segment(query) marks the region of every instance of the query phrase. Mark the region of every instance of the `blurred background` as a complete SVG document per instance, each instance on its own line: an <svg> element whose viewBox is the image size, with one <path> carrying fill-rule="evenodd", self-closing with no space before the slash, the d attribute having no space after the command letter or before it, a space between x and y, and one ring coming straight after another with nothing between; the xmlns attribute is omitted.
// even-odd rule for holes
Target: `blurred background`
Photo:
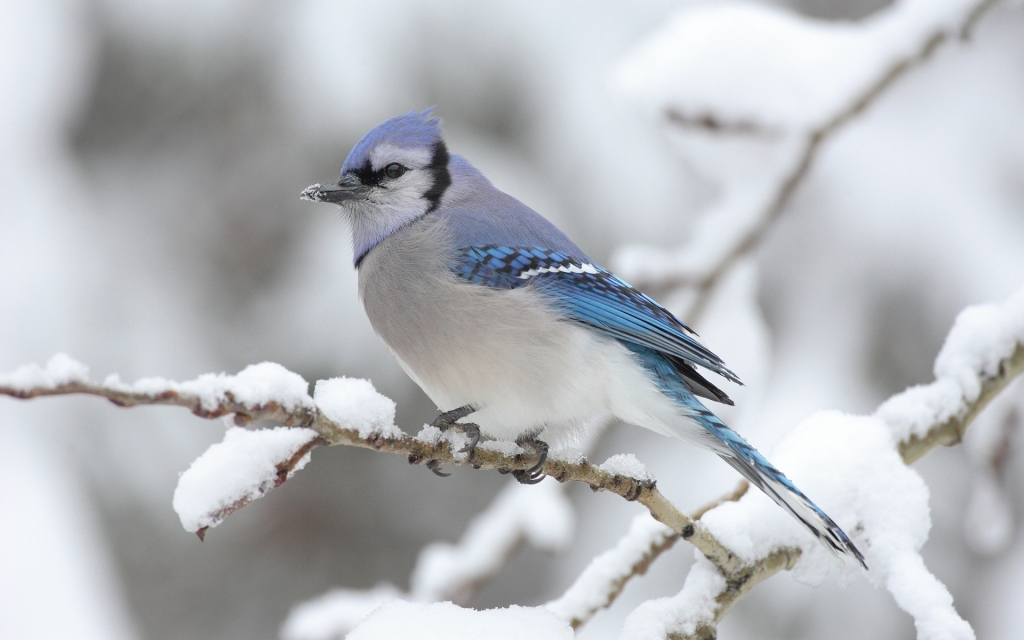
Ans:
<svg viewBox="0 0 1024 640"><path fill-rule="evenodd" d="M398 404L398 424L409 432L433 418L436 409L403 374L369 327L358 301L347 230L333 209L297 200L306 185L330 180L361 135L390 116L436 104L452 151L466 156L497 184L557 223L596 259L610 265L618 245L643 243L668 249L684 243L696 218L719 198L717 185L675 153L663 125L647 120L609 90L609 69L687 2L453 0L356 2L244 0L38 0L0 5L0 371L65 352L90 365L94 376L190 378L207 371L236 372L251 362L275 361L311 380L342 375L366 377ZM764 452L814 409L867 413L892 393L932 379L931 364L957 312L968 303L999 300L1024 283L1024 11L999 7L982 19L969 42L949 45L901 81L825 149L782 222L723 289L744 292L714 300L697 330L749 384L738 393L742 431ZM209 639L275 638L291 606L336 586L367 589L384 580L405 588L420 548L436 540L453 541L511 478L463 469L443 480L394 456L340 448L317 451L306 470L199 541L182 530L169 504L178 476L224 429L172 408L145 407L124 411L94 399L60 398L22 402L0 397L0 638ZM1018 428L1024 392L1018 383L979 425L978 444L934 452L916 466L932 489L933 531L924 556L982 638L1024 637L1024 539L1017 524L1024 505L1024 450ZM720 631L727 638L914 638L913 621L865 582L808 588L783 573L739 604ZM641 507L579 487L567 488L578 520L572 548L554 556L527 548L467 602L477 608L542 603L562 593L592 556L617 541ZM605 433L591 459L634 452L678 505L691 509L734 488L737 478L712 455L621 424ZM679 591L693 550L681 543L577 635L587 639L616 638L623 617L641 601ZM884 0L794 0L775 4L825 20L858 20L887 4ZM981 540L966 527L979 509L1004 527ZM978 477L994 490L994 517L977 504Z"/></svg>

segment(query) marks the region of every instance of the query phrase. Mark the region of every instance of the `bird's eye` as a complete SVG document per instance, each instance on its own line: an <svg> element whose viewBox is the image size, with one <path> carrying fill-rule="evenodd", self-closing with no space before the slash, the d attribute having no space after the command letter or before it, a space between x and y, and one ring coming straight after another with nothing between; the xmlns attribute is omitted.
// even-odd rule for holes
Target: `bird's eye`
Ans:
<svg viewBox="0 0 1024 640"><path fill-rule="evenodd" d="M391 163L386 166L384 170L385 175L389 178L393 179L397 178L401 176L405 173L407 169L402 165L398 163Z"/></svg>

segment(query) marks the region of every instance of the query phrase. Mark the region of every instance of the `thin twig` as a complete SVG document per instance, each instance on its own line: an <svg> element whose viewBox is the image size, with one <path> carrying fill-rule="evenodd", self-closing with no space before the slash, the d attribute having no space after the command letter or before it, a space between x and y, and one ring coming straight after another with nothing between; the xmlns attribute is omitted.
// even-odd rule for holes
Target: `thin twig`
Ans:
<svg viewBox="0 0 1024 640"><path fill-rule="evenodd" d="M412 463L420 464L430 462L453 465L471 465L476 468L507 471L524 470L532 467L540 460L536 454L523 452L512 456L506 456L494 450L480 447L468 455L453 450L446 440L432 443L407 435L397 438L378 436L361 437L358 431L342 427L314 407L297 407L290 410L275 402L251 405L236 401L228 391L224 400L212 407L204 406L199 396L170 390L149 394L135 391L130 392L90 382L73 382L49 387L26 389L0 386L0 394L26 399L44 396L82 394L103 397L122 407L142 405L172 405L185 407L197 416L211 419L233 414L236 423L241 425L260 420L271 420L290 426L311 428L321 435L327 443L389 452L404 456ZM573 481L586 483L595 491L608 491L643 504L656 519L666 524L699 549L726 574L731 574L741 567L741 561L707 531L705 527L679 510L658 491L653 481L642 481L626 476L609 473L588 462L572 463L548 457L542 471L560 482Z"/></svg>
<svg viewBox="0 0 1024 640"><path fill-rule="evenodd" d="M898 450L905 464L911 464L939 445L952 446L960 443L969 426L985 407L993 399L1017 376L1024 372L1024 344L1018 343L1012 355L1002 360L995 375L986 377L982 381L982 390L976 399L966 403L963 411L957 416L931 427L924 437L911 436L898 444ZM748 567L749 573L745 574L741 582L735 583L727 576L727 588L717 596L714 620L716 624L721 621L735 603L748 593L753 586L782 570L792 568L801 553L797 548L782 548L775 551ZM707 627L699 627L694 634L687 636L672 636L672 640L703 640L714 637L713 628L709 636Z"/></svg>
<svg viewBox="0 0 1024 640"><path fill-rule="evenodd" d="M276 466L276 477L272 487L278 487L285 483L294 473L300 462L314 449L328 444L326 440L319 435L315 435L312 439L304 444L289 458L280 462ZM210 513L211 518L218 524L231 514L252 502L261 495L248 495L237 500L230 504ZM198 538L203 542L210 526L202 526L195 531Z"/></svg>
<svg viewBox="0 0 1024 640"><path fill-rule="evenodd" d="M1018 345L1011 358L1001 361L999 375L984 380L977 400L972 403L963 415L956 416L930 429L924 437L913 436L899 443L899 454L907 464L911 464L937 446L952 446L960 443L968 427L982 410L1018 375L1024 372L1024 345Z"/></svg>
<svg viewBox="0 0 1024 640"><path fill-rule="evenodd" d="M898 450L905 464L911 464L938 446L953 446L960 443L969 426L985 407L1020 374L1024 373L1024 344L1018 344L1012 354L1000 362L997 374L983 379L978 397L967 405L960 414L931 427L923 437L911 436L898 444ZM747 593L753 586L781 570L791 568L800 556L800 548L782 548L751 566L733 565L733 575L725 574L729 580L727 589L718 595L715 622L720 621L733 605ZM677 538L672 537L651 546L645 554L636 560L630 571L621 575L610 577L602 588L608 595L605 606L610 606L629 580L644 573L659 555L671 548ZM750 487L744 480L735 491L693 512L689 517L696 522L710 510L727 502L739 500ZM714 631L701 627L688 640L714 638ZM577 614L571 621L573 628L581 626L599 609L594 609L587 618Z"/></svg>
<svg viewBox="0 0 1024 640"><path fill-rule="evenodd" d="M939 45L955 37L966 40L979 19L1000 0L981 0L966 16L963 24L958 29L938 31L926 39L918 50L907 57L898 60L842 110L823 124L801 134L804 139L803 147L791 169L783 175L774 194L757 220L713 266L697 279L682 274L664 279L651 285L664 288L691 287L697 292L686 316L687 323L696 324L703 313L717 284L737 261L757 248L762 242L770 229L785 212L798 188L808 174L823 144L850 122L863 113L901 77L909 70L927 60ZM686 127L702 126L714 131L746 134L762 132L751 122L725 123L708 114L699 118L689 117L673 108L664 111L667 121L676 125Z"/></svg>
<svg viewBox="0 0 1024 640"><path fill-rule="evenodd" d="M72 382L48 387L22 388L0 385L0 394L27 400L43 396L82 394L103 397L122 407L142 405L172 405L185 407L198 416L211 419L233 414L238 425L267 418L290 426L311 428L322 437L310 443L310 448L323 443L350 446L400 454L417 464L433 461L453 465L471 465L476 468L508 471L531 468L539 461L536 454L521 453L507 456L489 448L476 448L469 456L453 449L447 440L428 442L411 436L387 437L380 435L360 436L357 430L342 427L311 405L289 409L276 402L248 404L235 400L229 391L213 407L204 406L200 396L169 390L147 393L123 390L89 382ZM659 492L653 482L607 472L586 461L572 462L548 458L542 471L560 482L573 481L587 483L594 491L608 491L644 505L655 519L670 527L677 535L692 543L725 577L727 586L716 598L715 622L719 621L734 604L760 582L781 570L791 568L802 553L796 548L781 548L752 563L745 562L717 539L697 517L722 502L738 499L746 490L745 485L691 517L680 511ZM932 427L923 437L912 436L898 445L901 457L909 464L937 446L957 444L983 408L1018 375L1024 372L1024 344L1017 343L1012 354L1002 360L993 375L982 376L980 393L965 405L960 414ZM628 579L642 572L675 541L666 538L633 564L633 569L609 588L608 605L613 601ZM291 458L285 466L295 466ZM708 632L702 628L697 637Z"/></svg>

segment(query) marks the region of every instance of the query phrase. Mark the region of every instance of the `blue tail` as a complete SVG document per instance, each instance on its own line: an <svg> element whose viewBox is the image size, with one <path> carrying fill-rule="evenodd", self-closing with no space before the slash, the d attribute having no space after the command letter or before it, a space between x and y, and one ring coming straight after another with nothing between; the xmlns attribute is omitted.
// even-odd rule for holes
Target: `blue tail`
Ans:
<svg viewBox="0 0 1024 640"><path fill-rule="evenodd" d="M662 392L677 402L702 429L699 433L677 433L679 437L698 442L714 451L743 476L796 518L830 550L853 557L867 570L867 566L861 553L837 524L805 495L782 473L738 434L726 425L697 399L688 386L685 379L671 361L662 354L647 348L626 344L639 358Z"/></svg>

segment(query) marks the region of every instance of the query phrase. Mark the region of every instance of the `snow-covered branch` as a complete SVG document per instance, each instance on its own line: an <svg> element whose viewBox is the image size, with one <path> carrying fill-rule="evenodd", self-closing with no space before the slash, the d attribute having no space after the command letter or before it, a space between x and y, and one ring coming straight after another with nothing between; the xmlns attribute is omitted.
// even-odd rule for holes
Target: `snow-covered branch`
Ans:
<svg viewBox="0 0 1024 640"><path fill-rule="evenodd" d="M426 426L418 436L407 435L394 425L394 403L377 393L367 381L342 378L317 382L313 398L307 392L308 385L301 377L272 362L250 366L237 375L209 374L181 383L157 378L126 384L113 375L100 384L89 380L87 367L62 354L52 358L45 368L30 364L0 378L0 394L25 399L42 396L80 394L100 396L124 407L151 404L167 404L186 407L199 417L212 418L233 415L237 425L266 419L310 431L306 439L309 449L321 443L359 447L400 454L414 464L437 463L507 471L531 469L539 460L538 455L509 442L484 442L468 454L459 452L466 440L461 433ZM684 514L657 490L654 481L632 456L615 456L600 466L593 465L580 453L562 456L556 451L546 460L542 471L560 482L573 481L586 483L595 491L608 491L645 505L653 516L696 546L727 574L741 565L737 557L708 533L701 523ZM266 483L270 468L274 479L281 477L278 470L294 458L297 449L270 454L278 458L274 464L260 466L265 472L251 476L253 490L239 495L236 483L209 473L211 502L201 507L190 506L190 513L205 509L209 517L181 517L189 531L218 524L221 518L277 485Z"/></svg>
<svg viewBox="0 0 1024 640"><path fill-rule="evenodd" d="M558 599L548 603L546 607L575 628L580 627L601 609L608 607L618 596L631 578L645 573L655 559L674 545L679 536L675 531L644 513L635 518L629 531L613 548L594 558L570 588Z"/></svg>
<svg viewBox="0 0 1024 640"><path fill-rule="evenodd" d="M928 535L927 491L904 507L915 515L910 518L893 513L894 505L871 504L869 482L883 492L899 486L906 490L922 481L908 470L884 469L883 455L906 466L939 445L956 445L983 408L1018 375L1024 372L1024 289L1002 304L970 307L960 314L935 362L935 382L915 387L889 398L870 418L855 418L826 412L811 417L782 443L783 455L803 450L804 466L815 465L835 483L848 483L859 488L847 496L860 503L855 525L869 541L865 546L873 583L888 588L898 605L914 617L921 638L939 637L974 638L969 625L956 614L948 591L924 566L917 551ZM749 536L754 521L764 524L756 494L753 500L745 500L708 511L710 530L734 550L743 544L763 550L730 575L698 557L681 593L673 598L645 603L628 620L623 638L666 638L695 640L715 637L714 628L735 604L758 583L780 571L794 568L804 555L822 551L812 546L779 544L779 535ZM634 566L649 566L655 557L671 545L652 545L632 559ZM876 445L857 452L849 439L844 448L834 432L847 429L851 439L876 440ZM904 538L903 549L880 549L885 534L877 529L889 529L888 534ZM634 573L624 566L617 577L593 579L591 587L598 589ZM596 565L636 535L631 532L617 548L593 561ZM589 567L569 592L585 590L579 585L592 572ZM785 466L797 475L802 471L796 458ZM821 447L830 437L836 440L827 452ZM834 456L834 462L815 460L814 456ZM740 538L732 538L738 529L746 529ZM916 528L917 541L907 541ZM804 567L804 577L816 570Z"/></svg>
<svg viewBox="0 0 1024 640"><path fill-rule="evenodd" d="M336 588L321 596L293 607L282 628L282 640L330 640L345 636L364 618L384 602L400 599L416 602L466 602L487 582L498 574L524 544L546 551L557 552L572 543L575 529L575 510L565 494L563 484L543 483L536 486L511 484L498 494L487 508L471 520L461 538L456 543L436 542L422 548L411 575L409 592L403 592L389 584L381 584L366 590ZM611 420L605 416L592 421L576 444L580 451L590 451ZM672 533L673 542L679 537Z"/></svg>
<svg viewBox="0 0 1024 640"><path fill-rule="evenodd" d="M368 615L384 603L396 600L424 603L445 602L465 603L485 583L501 571L524 542L546 551L560 551L572 542L574 530L575 513L560 484L543 483L536 486L511 484L498 494L489 506L471 521L461 539L457 543L435 542L422 549L410 579L410 591L403 592L391 584L383 583L364 590L336 588L318 597L293 607L282 627L282 640L331 640L344 637Z"/></svg>
<svg viewBox="0 0 1024 640"><path fill-rule="evenodd" d="M696 323L719 280L739 259L755 250L788 206L801 183L805 180L822 146L885 94L908 71L925 62L941 44L957 38L966 39L975 23L999 0L960 0L938 3L927 0L903 0L856 25L823 22L756 5L714 5L682 11L663 31L655 35L621 64L614 77L618 90L673 127L684 154L692 142L692 152L706 157L729 153L728 170L717 166L724 189L721 202L696 225L694 234L683 248L668 251L650 246L626 246L617 253L614 264L618 273L637 286L693 289L686 320ZM771 158L756 167L748 166L751 158ZM732 147L738 142L745 157L738 160ZM709 142L731 148L714 152L708 148Z"/></svg>
<svg viewBox="0 0 1024 640"><path fill-rule="evenodd" d="M184 474L174 504L187 530L201 532L278 484L304 465L311 449L322 444L340 444L402 454L415 463L435 462L505 470L528 469L538 458L512 443L484 443L470 454L460 452L466 436L429 427L412 437L394 426L394 403L377 393L367 381L342 378L318 382L312 398L302 377L270 362L251 366L234 376L209 374L183 383L151 378L128 384L111 375L102 383L90 382L86 367L61 354L42 367L30 365L0 377L0 394L23 398L63 394L97 395L120 405L175 404L206 418L234 415L236 424L269 419L294 427L250 431L234 428ZM861 542L872 570L869 578L890 589L899 604L923 624L936 606L961 623L943 586L921 564L917 549L926 537L928 514L921 515L912 490L898 523L891 522L893 505L878 499L877 483L912 487L921 480L905 466L939 444L955 444L982 408L1024 369L1024 291L1002 304L968 308L960 315L935 363L936 382L907 390L884 403L872 417L858 418L829 413L813 416L790 435L775 454L798 482L817 477L816 494L837 503L836 519ZM823 549L761 495L743 488L693 516L682 513L658 491L653 480L633 456L615 456L597 467L580 454L554 454L546 462L542 470L561 482L572 480L642 503L654 518L641 518L615 548L597 558L564 596L547 607L575 627L612 602L630 578L641 573L681 535L702 553L679 596L646 604L627 622L626 637L651 637L650 624L662 625L654 637L704 637L751 588L780 570L804 567L802 573L820 571ZM906 543L887 548L878 544L887 534L914 528L919 515L926 531L917 537L901 535ZM900 571L910 571L935 601L922 605L918 596L909 595ZM472 584L472 579L421 586L421 591L452 596L450 585ZM471 529L465 551L472 553L477 536ZM500 548L514 548L515 539Z"/></svg>
<svg viewBox="0 0 1024 640"><path fill-rule="evenodd" d="M596 557L563 595L545 606L578 629L600 610L611 605L622 591L630 579L644 574L654 561L663 553L671 548L679 538L678 534L670 528L651 518L648 513L635 517L629 532L611 549ZM690 517L697 521L704 513L726 502L739 500L749 490L749 484L743 480L734 492L695 511Z"/></svg>
<svg viewBox="0 0 1024 640"><path fill-rule="evenodd" d="M977 396L973 401L966 403L945 420L932 426L922 434L914 433L899 441L899 451L905 462L909 464L919 459L936 446L952 446L960 443L969 426L985 407L1011 382L1024 371L1024 343L1018 343L1011 357L1000 360L996 376L983 378ZM929 389L937 395L937 382L928 387L912 389L893 398L879 409L879 413L883 418L891 411L895 411L896 403L918 400L909 396L924 395L924 389Z"/></svg>

